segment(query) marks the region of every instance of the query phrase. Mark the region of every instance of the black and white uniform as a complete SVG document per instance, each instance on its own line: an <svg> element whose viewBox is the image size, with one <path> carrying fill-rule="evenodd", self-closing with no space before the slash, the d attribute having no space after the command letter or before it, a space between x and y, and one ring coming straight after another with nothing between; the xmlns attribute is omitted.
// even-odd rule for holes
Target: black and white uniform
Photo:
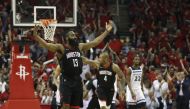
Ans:
<svg viewBox="0 0 190 109"><path fill-rule="evenodd" d="M132 96L128 86L127 85L126 92L126 100L128 105L137 105L142 103L146 103L145 97L142 90L141 84L142 74L143 72L141 67L140 67L136 69L132 67L129 67L129 68L131 71L131 76L130 81L131 87L136 96L136 100L132 99Z"/></svg>

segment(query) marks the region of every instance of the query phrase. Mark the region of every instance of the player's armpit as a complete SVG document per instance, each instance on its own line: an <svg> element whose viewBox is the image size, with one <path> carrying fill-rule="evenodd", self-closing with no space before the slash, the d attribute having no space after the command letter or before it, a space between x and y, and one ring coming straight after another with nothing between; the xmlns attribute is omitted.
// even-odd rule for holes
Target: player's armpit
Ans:
<svg viewBox="0 0 190 109"><path fill-rule="evenodd" d="M113 69L118 75L120 79L125 79L125 77L122 71L117 64L113 64L112 69L113 67Z"/></svg>
<svg viewBox="0 0 190 109"><path fill-rule="evenodd" d="M113 67L112 65L114 72L116 72L118 76L122 87L125 87L126 80L124 75L122 71L117 64L113 64Z"/></svg>

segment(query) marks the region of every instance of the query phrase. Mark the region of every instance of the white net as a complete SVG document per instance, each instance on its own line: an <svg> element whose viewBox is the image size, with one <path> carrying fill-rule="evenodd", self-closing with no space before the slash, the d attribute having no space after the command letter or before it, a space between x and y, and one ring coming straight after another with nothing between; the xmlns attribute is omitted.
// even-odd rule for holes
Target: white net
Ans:
<svg viewBox="0 0 190 109"><path fill-rule="evenodd" d="M45 40L54 41L54 35L57 24L57 20L49 19L42 19L41 18L40 23L44 30L44 38Z"/></svg>

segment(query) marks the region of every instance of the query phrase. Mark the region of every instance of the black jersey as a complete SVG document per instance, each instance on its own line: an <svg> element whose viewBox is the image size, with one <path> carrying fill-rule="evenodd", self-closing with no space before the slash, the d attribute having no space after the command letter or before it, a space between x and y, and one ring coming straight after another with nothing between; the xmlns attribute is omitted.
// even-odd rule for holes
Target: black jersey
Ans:
<svg viewBox="0 0 190 109"><path fill-rule="evenodd" d="M68 81L72 81L81 80L80 75L82 72L82 68L83 64L81 56L82 55L79 49L75 50L65 49L64 53L59 63L60 63L60 66L62 71L63 79L66 79Z"/></svg>
<svg viewBox="0 0 190 109"><path fill-rule="evenodd" d="M97 77L98 83L98 87L107 88L114 88L114 84L116 79L116 73L113 71L112 66L114 64L112 64L106 69L101 66L100 65L99 71Z"/></svg>

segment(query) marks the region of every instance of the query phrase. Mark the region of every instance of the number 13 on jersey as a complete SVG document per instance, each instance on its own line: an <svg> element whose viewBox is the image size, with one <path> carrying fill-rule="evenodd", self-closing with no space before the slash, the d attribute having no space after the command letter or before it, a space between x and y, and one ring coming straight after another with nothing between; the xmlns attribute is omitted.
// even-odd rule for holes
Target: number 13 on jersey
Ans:
<svg viewBox="0 0 190 109"><path fill-rule="evenodd" d="M73 63L74 67L78 67L78 59L73 59Z"/></svg>

